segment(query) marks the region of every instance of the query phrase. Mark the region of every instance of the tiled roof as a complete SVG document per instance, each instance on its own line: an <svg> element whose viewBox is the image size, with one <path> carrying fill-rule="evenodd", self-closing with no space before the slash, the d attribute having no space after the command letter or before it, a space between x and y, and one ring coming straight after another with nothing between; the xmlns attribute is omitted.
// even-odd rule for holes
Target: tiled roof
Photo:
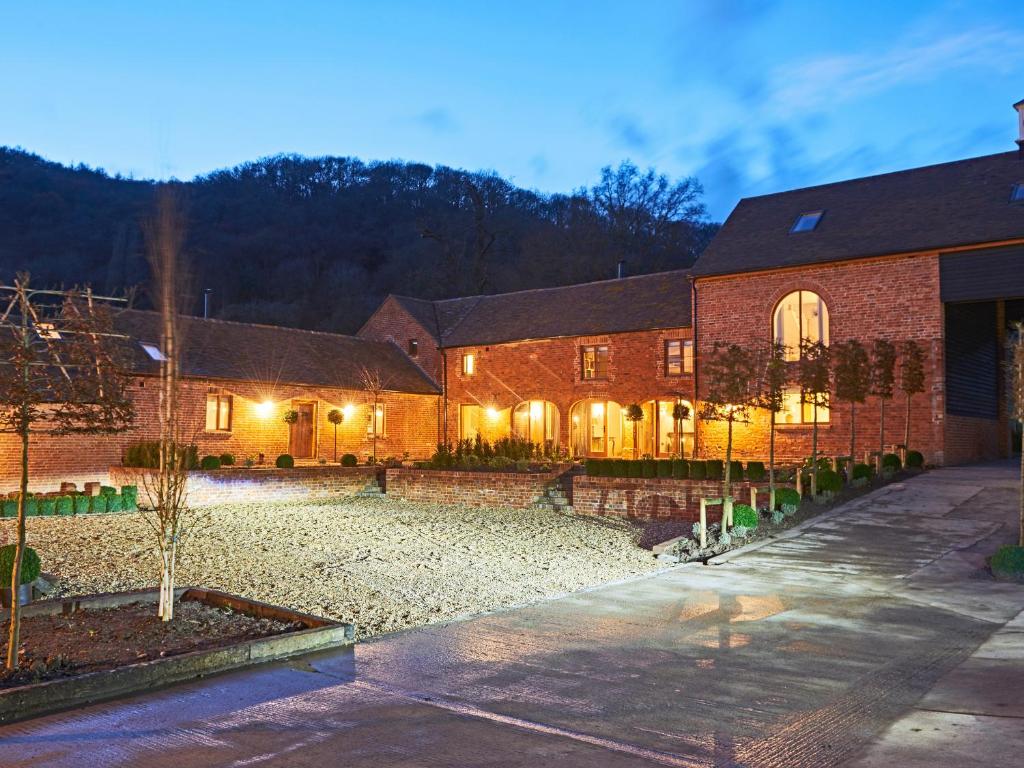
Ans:
<svg viewBox="0 0 1024 768"><path fill-rule="evenodd" d="M452 347L494 344L519 340L592 335L665 328L689 327L691 323L689 272L684 270L674 271L558 287L444 300L433 302L441 347ZM422 325L422 300L395 297Z"/></svg>
<svg viewBox="0 0 1024 768"><path fill-rule="evenodd" d="M438 390L422 371L393 344L334 334L271 326L184 317L182 321L183 350L182 361L183 375L188 377L298 384L361 390L360 373L364 368L380 370L388 390L409 393L436 394ZM130 310L118 314L116 321L117 328L137 341L160 345L160 318L156 312ZM132 344L135 370L140 373L157 373L160 364L151 359L138 344Z"/></svg>
<svg viewBox="0 0 1024 768"><path fill-rule="evenodd" d="M692 269L694 276L725 274L970 245L1024 237L1024 204L1009 202L1014 184L1024 182L1024 159L1015 151L741 200ZM821 220L812 232L789 233L799 214L824 210Z"/></svg>

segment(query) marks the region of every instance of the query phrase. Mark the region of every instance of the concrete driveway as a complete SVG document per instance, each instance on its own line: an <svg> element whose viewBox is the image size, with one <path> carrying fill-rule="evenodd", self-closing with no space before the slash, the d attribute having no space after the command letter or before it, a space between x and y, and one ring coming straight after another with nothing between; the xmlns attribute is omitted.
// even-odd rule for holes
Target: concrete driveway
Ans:
<svg viewBox="0 0 1024 768"><path fill-rule="evenodd" d="M716 566L689 566L512 611L386 636L341 653L270 666L0 728L0 765L7 766L457 766L696 766L971 765L1011 764L1024 744L1024 618L1024 587L994 582L983 573L983 557L1015 535L1015 469L1009 464L939 470L863 497L761 548Z"/></svg>

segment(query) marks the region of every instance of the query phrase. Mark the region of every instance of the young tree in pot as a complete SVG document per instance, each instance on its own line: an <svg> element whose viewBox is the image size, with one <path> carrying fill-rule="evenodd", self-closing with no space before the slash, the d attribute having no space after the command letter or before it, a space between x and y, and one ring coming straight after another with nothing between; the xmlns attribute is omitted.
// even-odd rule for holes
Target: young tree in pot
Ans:
<svg viewBox="0 0 1024 768"><path fill-rule="evenodd" d="M633 460L639 459L639 426L644 417L643 409L638 403L628 405L625 416L626 420L632 424L633 438Z"/></svg>
<svg viewBox="0 0 1024 768"><path fill-rule="evenodd" d="M334 429L334 461L337 462L337 433L338 425L344 422L344 412L338 409L331 409L327 415L328 422L332 424Z"/></svg>
<svg viewBox="0 0 1024 768"><path fill-rule="evenodd" d="M849 477L852 477L852 467L856 460L855 456L856 446L856 406L865 402L871 385L871 366L868 352L858 340L850 340L832 345L834 389L836 399L850 403L850 422Z"/></svg>
<svg viewBox="0 0 1024 768"><path fill-rule="evenodd" d="M736 344L728 345L717 342L705 359L703 377L706 389L704 393L701 418L710 421L724 421L727 425L727 441L723 482L723 497L731 500L731 471L734 424L749 421L750 410L759 404L758 371L754 355L747 349Z"/></svg>
<svg viewBox="0 0 1024 768"><path fill-rule="evenodd" d="M777 416L784 408L784 394L789 382L790 372L786 359L786 345L775 341L768 349L763 365L763 376L759 389L758 407L769 411L769 508L775 511L775 469L774 465L775 451L776 424Z"/></svg>
<svg viewBox="0 0 1024 768"><path fill-rule="evenodd" d="M900 388L906 398L906 406L904 440L904 448L906 452L910 452L911 418L911 405L913 395L925 391L924 351L918 343L912 340L907 340L902 344L900 364Z"/></svg>
<svg viewBox="0 0 1024 768"><path fill-rule="evenodd" d="M673 407L672 415L675 427L675 435L676 449L675 453L678 458L682 458L682 426L684 421L690 417L691 409L686 404L681 401L677 401Z"/></svg>
<svg viewBox="0 0 1024 768"><path fill-rule="evenodd" d="M114 329L113 315L123 300L95 296L90 290L76 291L37 290L31 287L29 274L21 273L10 286L0 286L0 430L15 434L20 440L20 489L17 501L16 538L9 583L13 589L6 662L8 670L18 667L21 610L17 594L26 551L26 506L28 502L30 439L32 435L98 434L123 431L130 426L134 413L129 391L129 351L126 338Z"/></svg>
<svg viewBox="0 0 1024 768"><path fill-rule="evenodd" d="M879 445L877 469L880 475L882 471L882 459L885 454L885 414L886 402L893 397L895 382L896 350L894 345L886 339L877 339L873 342L871 357L871 384L870 393L879 398Z"/></svg>
<svg viewBox="0 0 1024 768"><path fill-rule="evenodd" d="M812 342L804 340L801 344L801 355L798 365L798 376L801 389L802 403L812 405L811 491L813 497L818 491L818 438L819 410L830 406L831 355L829 347L821 342Z"/></svg>
<svg viewBox="0 0 1024 768"><path fill-rule="evenodd" d="M380 417L383 398L390 380L377 368L369 368L364 366L360 371L359 377L361 385L371 405L370 421L368 430L372 438L372 463L376 464L377 458L377 443L381 428Z"/></svg>

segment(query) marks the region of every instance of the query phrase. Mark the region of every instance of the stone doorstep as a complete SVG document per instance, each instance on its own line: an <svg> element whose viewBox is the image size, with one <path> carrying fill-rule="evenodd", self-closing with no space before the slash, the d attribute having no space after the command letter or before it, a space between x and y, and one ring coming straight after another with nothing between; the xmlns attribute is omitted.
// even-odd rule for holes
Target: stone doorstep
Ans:
<svg viewBox="0 0 1024 768"><path fill-rule="evenodd" d="M354 626L214 590L199 588L180 588L175 590L176 600L185 595L212 606L226 607L254 616L305 624L307 629L246 641L223 647L197 651L132 664L122 667L0 690L0 723L7 723L143 691L147 691L248 666L279 660L306 653L348 646L354 644ZM23 607L23 615L42 615L71 612L91 608L104 608L136 602L158 602L158 590L139 590L46 601Z"/></svg>

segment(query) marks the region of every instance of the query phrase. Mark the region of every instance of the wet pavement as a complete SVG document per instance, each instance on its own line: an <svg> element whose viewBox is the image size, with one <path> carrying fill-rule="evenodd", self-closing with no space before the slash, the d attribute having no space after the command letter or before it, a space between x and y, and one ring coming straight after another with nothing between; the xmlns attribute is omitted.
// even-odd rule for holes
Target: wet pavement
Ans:
<svg viewBox="0 0 1024 768"><path fill-rule="evenodd" d="M321 654L0 728L0 766L499 766L775 766L992 765L1024 746L1024 713L1017 692L1024 686L1024 587L994 582L983 572L984 557L1015 536L1015 469L1008 464L938 470L862 497L783 537L717 565L693 565L503 613L386 636L343 653Z"/></svg>

